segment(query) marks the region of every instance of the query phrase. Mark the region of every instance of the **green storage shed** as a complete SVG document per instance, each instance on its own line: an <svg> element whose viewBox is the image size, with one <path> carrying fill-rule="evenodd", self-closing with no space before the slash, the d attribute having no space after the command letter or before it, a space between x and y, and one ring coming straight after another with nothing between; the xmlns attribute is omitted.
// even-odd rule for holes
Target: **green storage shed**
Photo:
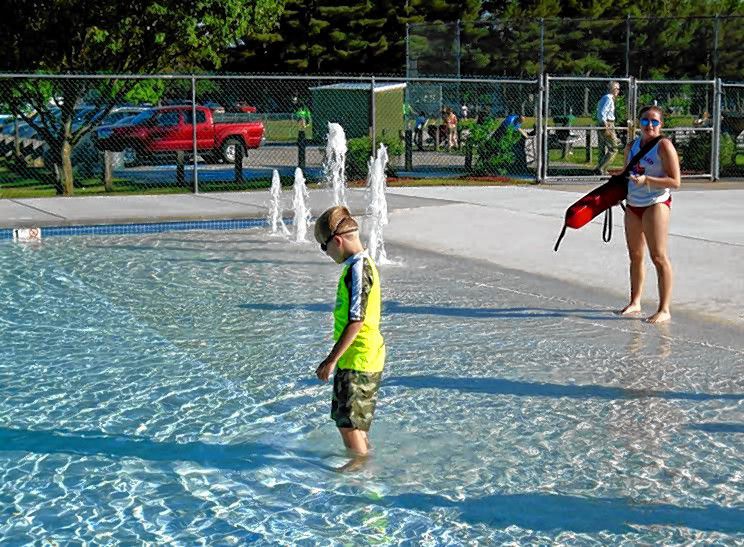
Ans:
<svg viewBox="0 0 744 547"><path fill-rule="evenodd" d="M372 107L371 95L372 87L371 83L354 82L333 84L310 88L312 100L313 140L319 143L325 141L327 133L327 123L332 122L341 124L344 129L347 139L369 136L372 125L371 113ZM404 129L404 107L406 83L385 83L381 82L374 85L376 135L398 136Z"/></svg>

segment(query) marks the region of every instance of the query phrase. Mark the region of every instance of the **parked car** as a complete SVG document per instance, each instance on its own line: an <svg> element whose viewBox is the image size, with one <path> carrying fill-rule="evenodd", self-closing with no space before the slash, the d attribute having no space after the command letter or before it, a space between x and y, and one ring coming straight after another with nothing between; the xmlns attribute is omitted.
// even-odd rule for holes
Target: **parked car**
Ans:
<svg viewBox="0 0 744 547"><path fill-rule="evenodd" d="M239 102L234 105L230 110L238 111L248 113L257 113L257 108L244 102Z"/></svg>
<svg viewBox="0 0 744 547"><path fill-rule="evenodd" d="M208 108L212 111L216 113L221 114L225 113L226 108L220 104L214 101L210 100L205 100L203 101L198 101L196 105L204 106ZM162 106L191 106L193 102L189 99L168 99L162 102Z"/></svg>
<svg viewBox="0 0 744 547"><path fill-rule="evenodd" d="M149 109L136 116L129 124L100 127L97 131L97 144L102 150L123 151L128 148L133 149L141 162L154 155L179 151L189 152L193 150L193 136L192 107L187 105L179 105ZM198 152L208 160L220 159L226 162L233 162L238 149L258 148L264 140L264 123L256 120L254 114L234 113L219 114L204 106L196 106L196 136Z"/></svg>
<svg viewBox="0 0 744 547"><path fill-rule="evenodd" d="M101 126L108 125L121 124L122 120L126 118L130 119L139 114L149 109L149 107L127 106L119 106L114 108L101 120L100 124Z"/></svg>

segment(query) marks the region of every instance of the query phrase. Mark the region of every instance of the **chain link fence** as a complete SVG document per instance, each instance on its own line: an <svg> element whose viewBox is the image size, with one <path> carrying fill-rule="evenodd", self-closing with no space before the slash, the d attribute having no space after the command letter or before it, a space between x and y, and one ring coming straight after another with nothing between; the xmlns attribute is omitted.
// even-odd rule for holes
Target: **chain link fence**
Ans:
<svg viewBox="0 0 744 547"><path fill-rule="evenodd" d="M629 140L639 136L638 115L642 107L653 105L660 107L664 113L664 133L674 143L680 157L682 177L717 179L721 177L742 177L744 173L744 113L742 102L742 84L727 84L717 80L641 80L633 78L617 78L557 77L545 75L546 116L542 151L543 167L537 178L543 181L565 181L594 180L609 169L621 168L624 163L624 150ZM620 93L614 100L615 112L614 127L608 131L599 117L598 103L609 91L611 82L619 83Z"/></svg>
<svg viewBox="0 0 744 547"><path fill-rule="evenodd" d="M714 128L714 136L718 141L719 158L717 167L721 176L744 176L744 83L722 83L720 97L720 117L714 118L711 122Z"/></svg>
<svg viewBox="0 0 744 547"><path fill-rule="evenodd" d="M324 183L328 123L340 123L347 139L346 172L350 185L366 183L368 157L381 142L389 148L389 175L402 178L477 178L491 180L514 178L543 181L597 179L601 159L611 152L596 115L597 103L607 92L609 78L543 76L537 79L485 79L306 76L126 76L1 75L0 80L0 196L21 197L63 194L233 191L269 187L273 171L277 169L284 184L291 184L298 166L310 183ZM665 130L680 151L684 176L716 177L744 175L744 85L716 80L692 81L638 80L631 77L616 79L621 89L615 103L617 145L606 167L621 167L623 145L638 132L635 124L640 107L655 103L666 112Z"/></svg>
<svg viewBox="0 0 744 547"><path fill-rule="evenodd" d="M548 97L548 117L546 146L544 153L547 160L545 178L591 178L609 169L622 167L624 159L623 151L629 138L636 138L639 129L636 125L637 114L643 106L658 105L665 114L664 132L674 143L680 156L684 176L712 177L715 169L713 119L719 117L716 101L716 81L681 81L639 80L632 78L622 78L614 80L549 76L546 80L546 93ZM608 132L598 118L597 100L607 93L610 81L617 81L622 89L615 100L615 127Z"/></svg>

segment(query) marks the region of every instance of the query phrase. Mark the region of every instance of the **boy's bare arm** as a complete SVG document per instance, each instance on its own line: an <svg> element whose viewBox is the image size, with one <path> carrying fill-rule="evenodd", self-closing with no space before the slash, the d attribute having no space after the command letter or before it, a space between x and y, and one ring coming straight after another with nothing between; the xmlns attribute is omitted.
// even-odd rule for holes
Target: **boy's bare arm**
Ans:
<svg viewBox="0 0 744 547"><path fill-rule="evenodd" d="M335 368L338 361L354 340L361 329L363 320L357 321L350 321L345 327L336 343L329 354L320 364L316 370L316 376L323 381L327 381Z"/></svg>

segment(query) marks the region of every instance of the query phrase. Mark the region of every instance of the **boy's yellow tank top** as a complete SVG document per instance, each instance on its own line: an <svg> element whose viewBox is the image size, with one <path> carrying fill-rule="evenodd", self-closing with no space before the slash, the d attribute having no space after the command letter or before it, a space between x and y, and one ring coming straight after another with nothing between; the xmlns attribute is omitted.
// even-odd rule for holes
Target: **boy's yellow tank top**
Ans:
<svg viewBox="0 0 744 547"><path fill-rule="evenodd" d="M359 320L363 321L361 329L352 344L341 357L337 365L338 369L350 369L365 372L378 372L383 370L385 359L385 348L384 341L379 329L381 313L381 296L379 275L373 260L364 251L354 255L345 261L338 285L336 303L334 311L334 340L338 340L347 324L351 321Z"/></svg>

